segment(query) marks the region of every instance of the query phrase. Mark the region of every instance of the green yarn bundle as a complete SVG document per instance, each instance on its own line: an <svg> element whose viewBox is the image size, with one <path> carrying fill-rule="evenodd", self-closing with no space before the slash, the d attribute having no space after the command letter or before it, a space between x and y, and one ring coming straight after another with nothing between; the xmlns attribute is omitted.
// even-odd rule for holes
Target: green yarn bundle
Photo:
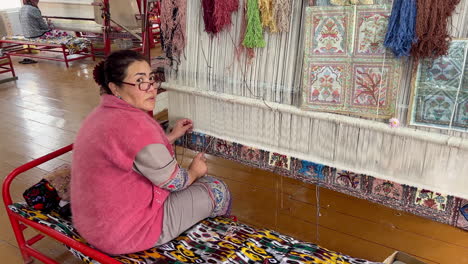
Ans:
<svg viewBox="0 0 468 264"><path fill-rule="evenodd" d="M247 25L245 35L243 42L243 45L248 48L265 47L266 44L263 37L263 30L260 18L260 11L258 5L258 0L248 0L247 5L247 15L246 17L247 21Z"/></svg>

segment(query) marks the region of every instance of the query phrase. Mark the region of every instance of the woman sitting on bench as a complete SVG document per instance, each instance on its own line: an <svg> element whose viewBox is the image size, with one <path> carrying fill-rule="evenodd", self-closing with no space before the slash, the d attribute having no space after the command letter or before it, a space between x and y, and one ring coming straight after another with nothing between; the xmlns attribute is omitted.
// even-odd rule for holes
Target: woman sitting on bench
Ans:
<svg viewBox="0 0 468 264"><path fill-rule="evenodd" d="M51 30L48 25L45 21L39 8L38 7L39 0L23 0L23 5L20 10L20 19L22 30L24 37L29 38L37 38L42 36ZM19 63L24 64L36 63L36 61L26 58Z"/></svg>
<svg viewBox="0 0 468 264"><path fill-rule="evenodd" d="M140 53L128 49L112 53L104 62L97 65L94 71L94 78L101 88L101 103L84 121L75 140L72 162L71 187L71 203L73 224L83 238L93 246L108 254L124 254L145 250L170 241L196 223L208 217L229 214L231 197L227 186L220 180L206 175L207 171L206 159L201 152L193 160L187 171L178 166L172 144L193 127L191 119L182 119L177 122L171 133L166 135L161 127L148 113L154 109L157 90L160 85L148 63Z"/></svg>
<svg viewBox="0 0 468 264"><path fill-rule="evenodd" d="M51 30L43 18L40 10L38 7L39 0L23 0L23 5L20 10L20 20L22 28L23 34L26 38L35 38L40 37Z"/></svg>

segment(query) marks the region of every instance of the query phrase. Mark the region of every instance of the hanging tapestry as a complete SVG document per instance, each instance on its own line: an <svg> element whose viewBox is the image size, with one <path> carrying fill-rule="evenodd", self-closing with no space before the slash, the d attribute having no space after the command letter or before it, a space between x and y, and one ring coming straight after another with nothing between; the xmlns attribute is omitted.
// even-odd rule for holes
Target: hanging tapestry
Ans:
<svg viewBox="0 0 468 264"><path fill-rule="evenodd" d="M380 6L360 6L310 7L306 9L306 38L303 78L303 101L302 108L306 110L315 110L371 117L386 118L393 116L395 112L396 94L399 89L401 78L401 62L387 51L383 44L390 14L390 7L386 5Z"/></svg>
<svg viewBox="0 0 468 264"><path fill-rule="evenodd" d="M434 60L430 59L421 60L418 66L416 76L413 82L413 93L411 121L410 125L426 126L461 130L468 131L468 40L453 40L450 44L447 56L440 57Z"/></svg>
<svg viewBox="0 0 468 264"><path fill-rule="evenodd" d="M337 57L347 58L350 48L350 38L348 34L352 34L352 28L350 28L352 21L352 8L348 7L311 7L306 9L307 18L306 19L306 50L305 54L306 58L314 57L318 58ZM320 12L313 12L316 10Z"/></svg>

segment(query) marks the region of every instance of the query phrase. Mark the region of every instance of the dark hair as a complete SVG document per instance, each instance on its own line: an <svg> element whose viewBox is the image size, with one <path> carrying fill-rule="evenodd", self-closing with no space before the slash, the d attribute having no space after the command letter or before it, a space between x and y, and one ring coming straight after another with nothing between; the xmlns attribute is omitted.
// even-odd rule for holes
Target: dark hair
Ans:
<svg viewBox="0 0 468 264"><path fill-rule="evenodd" d="M33 6L37 8L38 8L37 4L32 3L31 0L23 0L23 5L28 5Z"/></svg>
<svg viewBox="0 0 468 264"><path fill-rule="evenodd" d="M111 81L119 86L126 76L129 65L137 61L146 61L145 57L141 53L131 50L121 50L112 53L103 61L97 64L94 69L93 74L95 82L101 87L101 94L113 94L108 85Z"/></svg>

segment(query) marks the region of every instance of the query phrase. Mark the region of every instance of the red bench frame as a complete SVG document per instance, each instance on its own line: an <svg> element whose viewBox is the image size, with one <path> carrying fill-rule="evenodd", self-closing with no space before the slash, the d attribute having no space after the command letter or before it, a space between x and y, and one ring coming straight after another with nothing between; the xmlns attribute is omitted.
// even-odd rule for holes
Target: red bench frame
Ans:
<svg viewBox="0 0 468 264"><path fill-rule="evenodd" d="M68 48L63 44L51 44L30 42L21 40L0 40L0 48L4 47L4 43L9 44L8 49L11 51L5 51L8 55L13 56L26 57L65 62L67 69L69 66L69 62L73 61L87 58L92 57L93 61L95 61L94 49L92 43L90 45L90 51L84 52L78 52L74 54L70 54ZM64 59L54 57L42 56L39 54L33 54L30 52L34 50L44 52L49 52L62 53ZM67 57L71 55L77 55L77 57L71 58ZM21 53L27 49L28 53ZM25 45L28 47L23 47ZM37 47L30 47L35 46Z"/></svg>
<svg viewBox="0 0 468 264"><path fill-rule="evenodd" d="M66 236L51 228L27 219L11 211L8 206L13 204L10 189L12 181L19 175L35 167L52 159L60 156L74 149L72 144L67 146L27 163L15 169L4 179L2 187L2 194L7 213L11 224L21 253L25 263L30 263L33 261L33 257L47 264L58 264L60 263L52 259L31 246L46 236L48 236L66 245L79 251L97 261L103 264L122 264L119 261L101 252L71 238ZM29 227L35 229L41 233L34 236L26 240L23 231Z"/></svg>
<svg viewBox="0 0 468 264"><path fill-rule="evenodd" d="M9 54L6 53L2 56L0 56L0 60L7 59L8 61L9 62L1 63L0 64L0 74L10 72L12 73L12 77L10 78L0 80L0 83L12 80L16 80L17 79L12 62L10 57Z"/></svg>

